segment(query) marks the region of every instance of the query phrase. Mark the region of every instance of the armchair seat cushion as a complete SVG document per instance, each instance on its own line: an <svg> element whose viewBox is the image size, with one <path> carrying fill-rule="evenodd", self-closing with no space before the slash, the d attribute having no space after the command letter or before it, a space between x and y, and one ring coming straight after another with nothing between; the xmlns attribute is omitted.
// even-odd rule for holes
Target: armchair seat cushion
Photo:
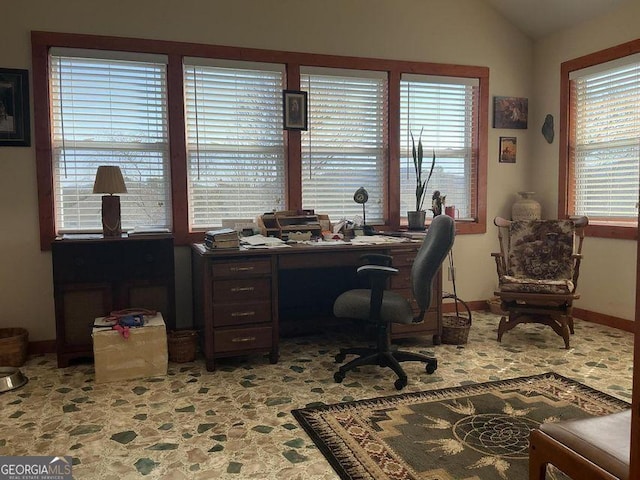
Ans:
<svg viewBox="0 0 640 480"><path fill-rule="evenodd" d="M558 294L568 294L572 293L574 289L574 285L572 281L568 279L559 279L555 280L528 278L523 278L505 275L500 278L499 283L500 291L507 292L535 293Z"/></svg>
<svg viewBox="0 0 640 480"><path fill-rule="evenodd" d="M335 301L333 310L336 317L366 320L370 320L370 300L371 290L367 289L354 289L341 294ZM413 312L409 303L403 296L391 291L385 290L383 294L383 299L381 311L381 321L385 323L390 322L408 324L413 322Z"/></svg>

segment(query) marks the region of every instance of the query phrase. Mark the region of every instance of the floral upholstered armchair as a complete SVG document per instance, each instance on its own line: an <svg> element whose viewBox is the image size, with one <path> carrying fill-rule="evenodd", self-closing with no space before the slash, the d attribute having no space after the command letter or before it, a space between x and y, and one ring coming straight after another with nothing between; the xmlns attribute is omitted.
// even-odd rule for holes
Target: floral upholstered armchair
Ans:
<svg viewBox="0 0 640 480"><path fill-rule="evenodd" d="M585 228L588 224L588 217L579 217L563 220L541 220L511 221L498 217L493 222L497 226L501 252L492 254L496 262L499 283L499 287L495 294L501 299L502 309L509 314L501 318L498 330L498 341L501 341L503 333L513 328L520 323L541 323L551 326L557 334L563 337L566 349L569 349L569 335L573 333L572 302L580 296L576 293Z"/></svg>

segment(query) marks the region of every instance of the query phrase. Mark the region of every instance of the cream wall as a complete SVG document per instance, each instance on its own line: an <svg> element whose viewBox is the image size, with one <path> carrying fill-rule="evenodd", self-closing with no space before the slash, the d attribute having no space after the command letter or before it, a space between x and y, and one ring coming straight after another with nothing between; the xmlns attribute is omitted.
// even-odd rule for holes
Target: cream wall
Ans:
<svg viewBox="0 0 640 480"><path fill-rule="evenodd" d="M488 66L490 70L490 95L509 95L531 97L533 93L532 42L493 10L478 0L240 0L181 0L92 1L80 0L20 0L3 5L3 27L0 31L0 67L31 69L30 31L35 30L134 37L319 53ZM0 215L3 232L0 243L0 326L23 326L29 329L32 340L46 340L55 338L50 253L40 253L34 148L4 148L0 149ZM489 176L488 217L507 215L516 191L529 188L527 174L531 148L530 131L489 130ZM482 300L489 297L495 285L495 269L489 254L496 249L495 232L491 228L488 234L460 236L455 248L459 295L466 300ZM186 326L190 320L190 280L188 247L176 248L178 323ZM517 165L500 165L497 161L499 135L518 135L519 148Z"/></svg>
<svg viewBox="0 0 640 480"><path fill-rule="evenodd" d="M640 1L630 0L614 11L597 19L538 41L534 47L534 93L530 119L534 120L530 127L532 155L528 166L533 180L532 187L543 206L543 214L550 217L557 214L559 159L559 148L557 138L550 146L539 132L547 112L553 114L556 122L556 136L559 125L560 66L562 62L640 38ZM576 305L587 310L632 320L635 316L636 241L594 238L587 238L584 247L585 259L581 269L579 290L582 298Z"/></svg>

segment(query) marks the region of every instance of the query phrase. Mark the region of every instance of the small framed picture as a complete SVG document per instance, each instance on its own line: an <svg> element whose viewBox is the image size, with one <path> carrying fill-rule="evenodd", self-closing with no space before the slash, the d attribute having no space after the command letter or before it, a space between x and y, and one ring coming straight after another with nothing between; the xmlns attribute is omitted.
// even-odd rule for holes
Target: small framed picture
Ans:
<svg viewBox="0 0 640 480"><path fill-rule="evenodd" d="M518 129L527 129L528 119L528 98L497 96L494 99L494 113L493 128Z"/></svg>
<svg viewBox="0 0 640 480"><path fill-rule="evenodd" d="M0 146L30 146L30 122L29 99L28 70L0 68Z"/></svg>
<svg viewBox="0 0 640 480"><path fill-rule="evenodd" d="M516 163L517 145L517 137L500 137L500 144L499 163Z"/></svg>
<svg viewBox="0 0 640 480"><path fill-rule="evenodd" d="M307 92L290 90L283 90L283 128L289 130L307 130Z"/></svg>

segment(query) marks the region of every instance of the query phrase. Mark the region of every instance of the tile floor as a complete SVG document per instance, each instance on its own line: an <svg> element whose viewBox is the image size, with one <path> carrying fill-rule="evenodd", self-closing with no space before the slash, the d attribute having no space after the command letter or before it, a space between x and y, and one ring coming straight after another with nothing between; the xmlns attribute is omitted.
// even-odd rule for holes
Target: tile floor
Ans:
<svg viewBox="0 0 640 480"><path fill-rule="evenodd" d="M23 388L0 395L0 455L73 455L75 479L119 479L142 478L179 479L335 479L339 478L289 412L293 409L319 403L331 403L396 394L391 370L370 366L348 374L342 385L333 382L334 355L339 346L346 346L354 335L338 333L282 339L280 363L273 365L261 356L222 361L216 373L207 372L201 359L185 364L170 363L168 376L117 383L95 384L92 364L57 369L54 354L30 358L22 370L31 379ZM433 347L420 338L401 342L402 348L435 353L440 361L437 373L428 376L419 364L404 364L410 380L403 393L554 371L630 402L632 369L632 334L577 320L571 350L564 350L562 340L548 326L522 325L504 335L502 344L495 342L498 317L486 312L474 312L474 322L466 346L444 345Z"/></svg>

